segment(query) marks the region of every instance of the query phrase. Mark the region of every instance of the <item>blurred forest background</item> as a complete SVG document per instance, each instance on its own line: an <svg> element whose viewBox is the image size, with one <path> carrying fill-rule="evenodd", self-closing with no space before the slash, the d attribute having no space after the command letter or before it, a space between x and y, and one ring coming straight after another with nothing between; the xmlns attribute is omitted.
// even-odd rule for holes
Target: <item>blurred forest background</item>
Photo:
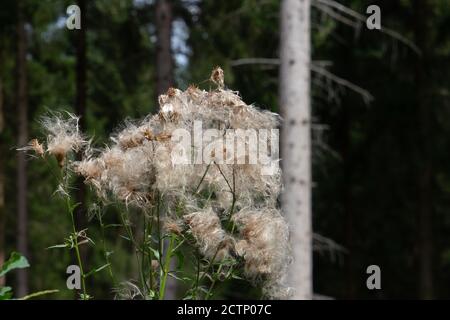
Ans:
<svg viewBox="0 0 450 320"><path fill-rule="evenodd" d="M450 2L446 0L398 0L390 1L338 0L342 4L365 16L367 5L376 4L381 8L382 24L415 44L421 53L386 33L367 29L364 22L345 21L315 0L311 10L311 53L314 67L311 74L311 89L313 172L312 204L314 237L314 293L334 298L450 298L450 66ZM165 1L139 0L114 0L78 1L83 17L81 30L67 30L65 9L76 1L51 0L1 0L0 8L0 264L14 250L28 257L31 267L25 271L8 274L5 282L22 294L45 289L60 289L52 298L73 298L74 293L66 288L66 268L72 262L65 251L45 248L62 242L69 227L63 202L52 196L58 183L46 167L15 150L34 137L41 137L37 119L49 110L69 110L82 116L82 129L95 136L97 144L106 143L108 134L127 117L139 118L158 110L157 95L173 85L184 89L191 83L207 88L210 71L218 65L224 69L226 86L241 93L244 101L279 113L279 78L280 0L178 0L165 7ZM117 228L106 234L116 272L127 279L135 272L129 246L119 237L121 230ZM88 283L89 290L96 299L113 297L107 273L99 271ZM221 289L221 298L257 298L253 289L237 280ZM382 290L368 290L366 286L366 267L372 264L380 265L382 275ZM87 249L85 254L91 266L104 265L102 253ZM87 207L80 207L77 224L86 225ZM94 242L101 230L94 223L89 223L89 233ZM81 188L77 196L89 203L89 190ZM106 223L116 223L114 214L105 214ZM316 70L325 70L339 78L331 78ZM357 84L356 92L345 81Z"/></svg>

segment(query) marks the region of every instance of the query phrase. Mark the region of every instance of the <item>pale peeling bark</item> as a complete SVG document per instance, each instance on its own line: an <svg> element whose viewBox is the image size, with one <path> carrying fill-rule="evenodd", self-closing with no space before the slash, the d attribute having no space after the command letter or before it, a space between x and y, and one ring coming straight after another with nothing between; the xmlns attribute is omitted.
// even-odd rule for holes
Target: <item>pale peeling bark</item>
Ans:
<svg viewBox="0 0 450 320"><path fill-rule="evenodd" d="M292 252L294 260L289 269L288 276L288 285L294 289L293 299L312 299L312 229L311 206L311 142L310 131L311 127L310 104L310 0L283 0L281 8L281 35L280 56L281 60L280 73L280 100L283 122L281 142L284 190L282 197L282 208L290 227Z"/></svg>

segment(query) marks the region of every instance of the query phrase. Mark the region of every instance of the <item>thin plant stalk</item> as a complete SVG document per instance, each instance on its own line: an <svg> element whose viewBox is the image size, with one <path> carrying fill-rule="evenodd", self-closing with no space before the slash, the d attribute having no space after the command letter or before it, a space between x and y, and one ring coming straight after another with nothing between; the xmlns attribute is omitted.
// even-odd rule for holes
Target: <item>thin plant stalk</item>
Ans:
<svg viewBox="0 0 450 320"><path fill-rule="evenodd" d="M76 230L74 216L74 207L70 204L70 199L67 195L66 200L66 204L68 208L71 217L71 221L73 233L73 237L74 249L75 249L77 262L80 269L82 285L83 296L83 300L87 300L87 294L85 280L85 274L83 268L80 252L79 247L78 238L78 234Z"/></svg>
<svg viewBox="0 0 450 320"><path fill-rule="evenodd" d="M112 267L106 247L105 227L103 223L102 217L102 213L100 211L98 214L98 218L100 226L101 232L101 241L103 249L105 260L108 265L108 271L111 278L115 287L117 287L117 282L114 275L112 268Z"/></svg>
<svg viewBox="0 0 450 320"><path fill-rule="evenodd" d="M170 263L175 243L176 237L173 233L170 238L170 240L164 263L163 269L162 270L163 274L161 280L159 296L159 300L163 300L165 295L166 283L168 275L170 271L169 269L170 267Z"/></svg>
<svg viewBox="0 0 450 320"><path fill-rule="evenodd" d="M146 284L143 273L142 272L142 268L139 267L140 265L139 250L142 250L136 242L132 231L131 227L128 226L125 220L124 215L122 212L120 215L123 227L124 227L131 242L134 248L137 265L139 270L139 274L142 288L144 291L146 288Z"/></svg>

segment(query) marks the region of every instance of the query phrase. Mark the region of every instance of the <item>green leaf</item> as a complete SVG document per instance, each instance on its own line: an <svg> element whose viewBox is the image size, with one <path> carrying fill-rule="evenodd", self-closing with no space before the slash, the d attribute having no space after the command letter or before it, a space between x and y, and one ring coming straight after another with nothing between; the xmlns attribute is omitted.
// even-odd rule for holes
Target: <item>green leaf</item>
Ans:
<svg viewBox="0 0 450 320"><path fill-rule="evenodd" d="M93 299L93 296L91 296L88 294L84 295L83 293L80 293L80 299L83 300L88 300Z"/></svg>
<svg viewBox="0 0 450 320"><path fill-rule="evenodd" d="M105 229L110 228L118 227L122 227L122 224L109 224L104 226Z"/></svg>
<svg viewBox="0 0 450 320"><path fill-rule="evenodd" d="M74 211L77 207L81 205L81 203L79 202L74 204L73 204L69 206L69 208L70 212L74 212Z"/></svg>
<svg viewBox="0 0 450 320"><path fill-rule="evenodd" d="M147 296L149 299L153 299L155 296L155 292L153 290L149 290L149 291L147 295Z"/></svg>
<svg viewBox="0 0 450 320"><path fill-rule="evenodd" d="M3 265L0 270L0 277L4 276L6 273L14 269L19 269L26 268L30 266L26 258L20 254L16 252L12 252L11 256L10 257Z"/></svg>
<svg viewBox="0 0 450 320"><path fill-rule="evenodd" d="M128 241L132 241L131 240L128 236L123 235L119 235L120 237Z"/></svg>
<svg viewBox="0 0 450 320"><path fill-rule="evenodd" d="M107 264L106 264L98 268L92 270L86 274L85 275L84 277L86 278L93 274L94 274L104 269L110 265L109 263Z"/></svg>
<svg viewBox="0 0 450 320"><path fill-rule="evenodd" d="M58 289L54 289L52 290L45 290L37 292L32 293L21 298L18 299L20 300L27 300L44 295L60 292L59 291Z"/></svg>
<svg viewBox="0 0 450 320"><path fill-rule="evenodd" d="M66 244L58 244L60 245L55 245L45 248L48 249L63 248L65 248L69 246Z"/></svg>
<svg viewBox="0 0 450 320"><path fill-rule="evenodd" d="M191 279L186 277L181 278L177 276L174 272L169 272L168 275L173 278L179 281L184 282L191 281Z"/></svg>
<svg viewBox="0 0 450 320"><path fill-rule="evenodd" d="M177 270L181 270L184 264L184 257L183 253L179 250L174 252L176 253L175 254L177 258Z"/></svg>
<svg viewBox="0 0 450 320"><path fill-rule="evenodd" d="M7 300L11 298L12 296L12 288L10 287L1 287L0 290L0 300Z"/></svg>
<svg viewBox="0 0 450 320"><path fill-rule="evenodd" d="M160 260L160 256L159 251L155 249L150 247L149 249L150 249L157 260Z"/></svg>
<svg viewBox="0 0 450 320"><path fill-rule="evenodd" d="M208 288L207 288L203 286L199 286L198 289L203 292L207 294L209 292Z"/></svg>

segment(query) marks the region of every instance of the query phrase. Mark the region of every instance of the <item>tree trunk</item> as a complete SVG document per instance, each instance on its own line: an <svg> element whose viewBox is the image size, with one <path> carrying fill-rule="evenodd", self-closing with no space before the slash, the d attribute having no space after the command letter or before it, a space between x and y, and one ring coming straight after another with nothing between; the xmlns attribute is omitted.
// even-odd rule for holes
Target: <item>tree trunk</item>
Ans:
<svg viewBox="0 0 450 320"><path fill-rule="evenodd" d="M83 132L86 128L86 123L85 119L86 115L86 102L87 98L86 81L86 13L86 0L78 0L77 3L80 9L81 17L81 29L75 30L76 64L76 80L75 113L80 117L79 126ZM86 194L86 188L83 177L79 176L76 181L76 202L80 204L75 210L75 224L77 231L86 229L87 225ZM87 246L80 246L80 252L82 263L85 265L88 257ZM76 158L81 161L82 155L80 151ZM78 295L80 291L75 294Z"/></svg>
<svg viewBox="0 0 450 320"><path fill-rule="evenodd" d="M433 142L431 130L431 119L432 113L429 92L429 81L428 76L430 53L432 47L431 32L432 10L428 0L417 0L414 2L415 20L415 37L416 43L422 52L416 63L415 77L418 125L419 125L418 132L419 136L418 143L419 168L418 173L418 225L419 273L419 294L422 299L433 299L433 278L432 231L432 157L431 140Z"/></svg>
<svg viewBox="0 0 450 320"><path fill-rule="evenodd" d="M174 85L173 74L173 62L171 48L172 18L172 4L170 0L157 0L155 9L156 19L156 33L157 37L156 54L156 92L157 96L166 92L170 87Z"/></svg>
<svg viewBox="0 0 450 320"><path fill-rule="evenodd" d="M342 188L343 196L343 206L345 214L345 246L349 252L345 259L346 271L346 291L345 295L346 299L356 299L356 290L355 275L357 275L357 271L355 268L355 256L354 245L355 241L354 232L354 218L352 200L352 173L353 163L350 154L351 144L350 111L348 105L342 105L342 156L344 179Z"/></svg>
<svg viewBox="0 0 450 320"><path fill-rule="evenodd" d="M18 124L18 137L17 146L25 146L28 141L28 120L27 111L28 107L27 86L26 54L27 48L27 41L23 9L23 2L18 0L17 41L17 102ZM18 229L17 234L17 250L28 258L28 223L27 200L27 174L26 155L22 152L17 152L17 208L18 212L17 219L17 225ZM27 269L19 269L17 273L17 294L19 297L27 294L28 290L28 278Z"/></svg>
<svg viewBox="0 0 450 320"><path fill-rule="evenodd" d="M5 257L5 225L6 221L5 212L5 197L4 192L5 188L4 161L4 139L3 134L4 128L3 93L3 83L0 75L0 266L4 265ZM5 286L5 277L0 277L0 287ZM1 53L0 53L0 64L2 60Z"/></svg>
<svg viewBox="0 0 450 320"><path fill-rule="evenodd" d="M171 46L172 24L172 0L157 0L156 3L155 13L157 42L156 51L156 98L161 94L165 93L170 87L174 86L174 82L173 71L174 67ZM165 297L169 300L172 300L176 298L177 285L176 280L170 277L167 281L166 293ZM171 269L175 267L175 260L171 260Z"/></svg>
<svg viewBox="0 0 450 320"><path fill-rule="evenodd" d="M312 224L311 201L311 143L310 84L310 0L283 0L281 7L281 35L280 56L281 60L280 75L280 103L283 119L281 146L284 191L282 195L282 208L290 226L292 251L294 261L288 272L288 285L295 290L293 299L312 299Z"/></svg>
<svg viewBox="0 0 450 320"><path fill-rule="evenodd" d="M81 130L85 130L86 102L86 0L78 0L78 6L80 7L81 17L81 29L76 31L76 87L75 108L75 112L80 118L79 126ZM76 224L77 230L84 229L86 225L85 194L85 185L81 177L77 179L77 202L81 204L76 208Z"/></svg>

